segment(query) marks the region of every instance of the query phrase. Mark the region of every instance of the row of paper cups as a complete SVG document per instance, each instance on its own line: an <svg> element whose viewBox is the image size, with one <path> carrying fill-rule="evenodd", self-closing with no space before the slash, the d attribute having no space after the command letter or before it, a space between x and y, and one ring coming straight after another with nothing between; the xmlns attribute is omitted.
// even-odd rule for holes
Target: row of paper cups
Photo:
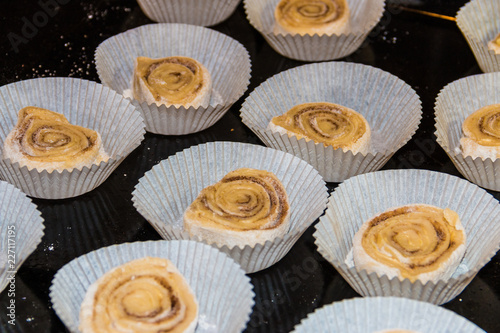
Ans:
<svg viewBox="0 0 500 333"><path fill-rule="evenodd" d="M342 184L334 191L327 202L327 191L317 171L300 159L289 154L269 148L241 143L217 142L191 147L163 161L146 174L139 182L133 194L134 205L167 241L124 244L102 249L80 257L63 267L54 280L51 295L57 312L70 328L73 324L66 322L77 318L76 311L87 287L109 268L140 256L165 256L182 265L181 272L185 270L187 275L196 274L196 289L221 292L217 299L221 301L234 294L219 289L228 285L222 277L238 282L229 289L240 294L233 297L246 299L241 315L246 323L253 296L247 282L237 277L244 274L240 267L248 273L266 268L282 258L305 230L322 214L314 235L319 252L334 266L354 289L363 296L400 296L438 304L447 302L457 296L499 249L500 227L494 217L500 216L500 205L496 199L475 185L453 176L424 170L394 170L374 172L353 177ZM345 260L352 245L352 237L364 219L388 208L416 202L451 208L459 213L468 238L466 254L459 268L450 280L425 284L370 274L346 265ZM212 249L184 233L181 224L182 213L199 189L229 171L242 166L268 169L281 177L290 196L292 218L290 231L282 238L253 247ZM14 211L18 223L8 216L3 218L7 225L16 225L19 252L20 264L36 246L43 233L42 220L30 202L31 209L25 208L27 197L7 183L4 183L7 206L2 211ZM200 279L200 266L213 277L215 272L224 272L229 266L231 271L217 276L223 280ZM31 238L24 235L22 230L38 230ZM2 227L2 237L8 237L8 228ZM1 277L8 283L8 268ZM202 257L203 265L194 259ZM233 258L237 265L222 252ZM206 253L206 258L196 253ZM20 252L26 246L27 252Z"/></svg>
<svg viewBox="0 0 500 333"><path fill-rule="evenodd" d="M371 31L380 21L384 14L384 0L347 0L350 10L350 30L340 35L285 35L273 33L274 19L274 9L280 0L243 0L247 19L250 23L265 39L274 50L284 56L294 59L306 61L317 61L332 60L344 57L352 53L358 49ZM480 67L485 72L491 72L500 71L500 55L488 48L488 42L500 33L500 21L496 15L500 10L500 0L473 0L461 7L456 16L457 26L463 34L475 56ZM165 23L184 23L201 26L209 26L217 24L227 19L234 11L241 0L220 0L208 2L203 0L177 0L169 1L147 0L138 0L139 5L145 14L153 21ZM388 16L393 12L388 11Z"/></svg>

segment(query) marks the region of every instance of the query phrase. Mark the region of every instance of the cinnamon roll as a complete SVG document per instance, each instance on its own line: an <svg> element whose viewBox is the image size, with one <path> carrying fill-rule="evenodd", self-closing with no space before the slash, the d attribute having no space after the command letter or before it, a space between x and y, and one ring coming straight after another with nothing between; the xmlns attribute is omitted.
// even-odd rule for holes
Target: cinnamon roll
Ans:
<svg viewBox="0 0 500 333"><path fill-rule="evenodd" d="M366 221L355 235L353 239L353 258L356 267L382 275L386 275L390 278L397 277L402 280L407 278L412 282L419 280L424 283L441 279L446 280L455 272L465 252L466 236L458 214L452 210L423 204L416 204L390 209Z"/></svg>
<svg viewBox="0 0 500 333"><path fill-rule="evenodd" d="M183 106L187 108L191 106L196 107L209 105L212 84L210 74L206 68L200 63L194 59L188 57L174 56L158 59L153 59L145 57L138 57L136 60L133 82L133 95L136 100L150 104L173 106L178 107Z"/></svg>
<svg viewBox="0 0 500 333"><path fill-rule="evenodd" d="M242 168L230 172L217 183L203 189L195 200L186 210L184 216L184 227L191 236L198 236L209 243L215 243L220 246L226 245L231 248L237 246L243 247L246 245L253 246L285 235L289 228L289 221L290 211L288 199L285 188L276 176L272 172L247 168Z"/></svg>
<svg viewBox="0 0 500 333"><path fill-rule="evenodd" d="M275 20L274 31L275 34L281 33L282 34L298 34L302 36L307 34L311 35L316 34L321 35L325 34L330 35L335 34L339 35L348 30L349 16L349 8L346 0L281 0L275 8L274 16Z"/></svg>
<svg viewBox="0 0 500 333"><path fill-rule="evenodd" d="M500 54L500 32L495 38L488 42L488 48L494 51L496 55L497 54Z"/></svg>
<svg viewBox="0 0 500 333"><path fill-rule="evenodd" d="M500 104L493 104L481 108L470 115L466 118L462 125L462 128L464 136L460 140L462 151L464 155L469 155L475 158L480 157L484 159L489 157L493 160L500 157Z"/></svg>
<svg viewBox="0 0 500 333"><path fill-rule="evenodd" d="M30 170L34 168L51 172L55 170L59 171L76 168L80 169L85 166L90 167L94 164L98 164L109 159L103 148L100 134L93 130L79 126L70 124L64 115L42 108L30 106L20 110L17 123L13 130L9 133L4 142L3 157L10 159L13 163L17 162L22 166L27 166Z"/></svg>
<svg viewBox="0 0 500 333"><path fill-rule="evenodd" d="M84 333L105 333L134 332L149 333L168 332L172 333L181 332L194 332L198 318L198 303L190 287L176 267L168 260L160 258L146 257L128 262L107 272L88 288L80 309L80 330Z"/></svg>
<svg viewBox="0 0 500 333"><path fill-rule="evenodd" d="M317 143L322 143L325 145L331 145L335 149L341 148L345 151L350 150L354 154L360 152L366 154L369 148L371 132L369 124L363 116L357 112L349 108L333 103L320 102L318 103L306 103L295 106L282 115L272 118L268 126L268 130L291 136L296 136L298 140L304 137L306 141L312 140Z"/></svg>

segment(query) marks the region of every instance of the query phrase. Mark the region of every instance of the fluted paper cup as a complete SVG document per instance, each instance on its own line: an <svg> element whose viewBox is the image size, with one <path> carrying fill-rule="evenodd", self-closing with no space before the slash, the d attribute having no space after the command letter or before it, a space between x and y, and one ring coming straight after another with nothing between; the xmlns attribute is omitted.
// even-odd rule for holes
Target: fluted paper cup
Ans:
<svg viewBox="0 0 500 333"><path fill-rule="evenodd" d="M491 158L483 159L480 157L474 158L464 155L460 147L460 139L463 135L462 128L462 124L467 117L469 115L481 108L488 105L500 103L500 72L475 75L460 79L453 82L444 87L437 96L435 106L435 121L437 141L445 151L461 174L470 181L480 186L491 190L500 191L500 159L491 160Z"/></svg>
<svg viewBox="0 0 500 333"><path fill-rule="evenodd" d="M417 94L408 84L391 74L370 66L344 62L327 62L301 66L282 72L268 79L254 90L246 99L241 108L241 116L243 121L267 146L294 154L314 166L327 182L339 182L356 175L380 169L396 151L408 142L417 129L421 118L421 103ZM308 102L331 102L348 107L362 114L369 123L371 131L371 142L368 154L347 152L303 139L297 140L296 136L281 135L266 128L273 117L283 114L296 105Z"/></svg>
<svg viewBox="0 0 500 333"><path fill-rule="evenodd" d="M342 183L331 195L325 215L321 217L314 234L319 251L337 270L358 294L365 296L391 296L404 297L437 304L443 304L455 298L467 286L477 273L495 254L500 247L500 225L497 220L500 215L500 204L495 198L479 187L463 179L446 174L424 170L387 170L356 176ZM422 284L418 279L412 284L409 279L399 280L397 277L390 279L385 275L379 276L375 273L368 274L366 270L357 270L350 257L354 235L365 221L387 209L408 204L428 204L443 208L449 208L458 213L466 234L466 252L459 266L450 279Z"/></svg>
<svg viewBox="0 0 500 333"><path fill-rule="evenodd" d="M1 239L0 244L0 292L10 283L15 284L15 275L17 271L30 254L35 250L44 234L44 230L43 219L35 204L23 193L12 185L4 181L0 181L0 235Z"/></svg>
<svg viewBox="0 0 500 333"><path fill-rule="evenodd" d="M472 0L462 7L458 12L456 18L457 25L466 39L480 67L483 72L493 72L500 71L500 54L497 54L492 50L488 48L488 42L494 39L500 32L500 20L497 15L500 11L500 0Z"/></svg>
<svg viewBox="0 0 500 333"><path fill-rule="evenodd" d="M302 36L298 34L274 34L273 29L275 24L274 11L276 6L280 0L243 0L248 20L252 26L258 30L274 50L282 55L293 59L305 61L321 61L338 59L349 55L358 49L366 38L370 31L374 28L381 18L384 10L384 0L347 0L350 10L350 21L349 28L346 32L339 35L330 35L322 34L306 35Z"/></svg>
<svg viewBox="0 0 500 333"><path fill-rule="evenodd" d="M142 140L145 132L142 118L129 101L103 85L87 80L72 78L40 78L22 81L0 87L0 107L3 117L0 118L0 146L2 150L2 157L0 161L0 177L19 188L29 196L47 199L58 199L74 197L90 191L105 181L108 177L131 151L138 147ZM100 133L104 150L110 157L108 161L79 169L67 169L62 172L54 171L50 173L35 169L29 170L26 166L20 167L19 163L14 163L3 157L3 145L6 138L17 124L19 110L27 106L34 106L43 108L63 114L71 124L81 126L92 129Z"/></svg>
<svg viewBox="0 0 500 333"><path fill-rule="evenodd" d="M132 200L136 208L164 239L191 239L200 241L199 237L192 237L183 228L183 213L196 198L202 189L217 182L231 171L244 167L266 170L274 173L285 187L290 205L290 228L284 237L251 246L229 248L225 246L219 247L215 244L211 244L230 256L248 273L259 271L272 265L284 256L303 233L325 210L327 198L327 191L324 181L314 168L298 158L280 151L256 145L230 142L213 142L191 147L164 160L147 172L140 180L132 194Z"/></svg>
<svg viewBox="0 0 500 333"><path fill-rule="evenodd" d="M341 332L348 333L382 332L396 329L420 332L445 332L468 333L481 333L486 332L465 318L447 309L428 303L409 299L393 297L370 297L366 298L357 298L334 303L318 309L295 327L293 333Z"/></svg>
<svg viewBox="0 0 500 333"><path fill-rule="evenodd" d="M172 23L183 23L201 26L210 26L215 25L227 19L234 11L241 0L213 0L209 1L203 0L138 0L138 4L146 16L155 22Z"/></svg>
<svg viewBox="0 0 500 333"><path fill-rule="evenodd" d="M233 103L241 97L247 88L250 79L251 65L249 55L244 46L237 41L221 33L207 28L184 24L163 23L147 25L132 29L107 39L98 46L95 55L96 66L99 77L103 84L131 99L132 103L143 115L146 125L146 130L154 133L168 135L178 135L194 133L210 127L224 115ZM208 107L201 106L196 108L192 106L188 108L153 104L149 105L145 102L140 102L132 98L132 80L134 71L135 59L139 56L144 56L152 58L162 58L172 56L185 56L195 59L206 67L210 73L212 81L212 93Z"/></svg>
<svg viewBox="0 0 500 333"><path fill-rule="evenodd" d="M199 309L198 325L195 332L240 332L245 329L254 301L254 295L250 281L241 268L231 259L219 251L207 245L192 241L150 241L121 244L103 248L79 257L73 260L58 271L53 280L50 289L50 296L53 308L70 332L78 332L80 307L88 287L100 277L113 268L135 259L146 257L158 257L170 260L184 277L197 298Z"/></svg>

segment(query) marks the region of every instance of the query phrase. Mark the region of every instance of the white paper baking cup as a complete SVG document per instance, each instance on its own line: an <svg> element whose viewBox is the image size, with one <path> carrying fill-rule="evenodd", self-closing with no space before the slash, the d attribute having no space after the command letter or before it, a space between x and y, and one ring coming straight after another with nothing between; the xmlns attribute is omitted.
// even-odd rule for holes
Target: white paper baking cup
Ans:
<svg viewBox="0 0 500 333"><path fill-rule="evenodd" d="M11 282L15 283L15 278L11 279L25 260L35 250L44 234L44 230L43 219L35 204L23 193L12 185L4 181L0 181L0 235L1 239L0 244L0 292Z"/></svg>
<svg viewBox="0 0 500 333"><path fill-rule="evenodd" d="M273 49L282 55L293 59L305 61L319 61L332 60L344 57L352 53L358 49L366 38L369 33L381 19L384 9L384 0L347 0L350 10L350 27L348 31L340 35L308 35L274 34L273 29L275 24L274 13L275 8L280 0L243 0L244 5L247 17L251 25L259 31Z"/></svg>
<svg viewBox="0 0 500 333"><path fill-rule="evenodd" d="M210 332L239 332L243 331L249 318L254 301L254 295L250 280L235 262L219 251L204 244L192 241L150 241L121 244L103 248L79 257L64 266L56 273L50 288L50 296L53 308L59 317L71 332L78 332L80 307L88 287L109 270L132 260L148 256L168 259L175 265L186 280L196 296L199 307L199 320L195 333Z"/></svg>
<svg viewBox="0 0 500 333"><path fill-rule="evenodd" d="M146 16L155 22L172 23L183 23L201 26L211 26L219 23L229 18L239 4L240 0L213 0L209 1L203 0L137 0L140 7Z"/></svg>
<svg viewBox="0 0 500 333"><path fill-rule="evenodd" d="M417 129L421 118L421 102L415 91L402 80L384 71L370 66L344 62L328 62L301 66L282 72L268 79L254 90L246 99L241 108L241 116L243 121L267 146L288 152L305 160L316 168L327 182L339 182L355 175L380 169L396 151L408 142ZM299 140L295 137L271 132L267 127L272 118L284 113L294 106L305 102L331 102L348 107L362 114L369 123L371 130L371 142L368 154L347 152L303 139Z"/></svg>
<svg viewBox="0 0 500 333"><path fill-rule="evenodd" d="M437 304L443 304L453 299L464 289L477 273L495 254L500 247L500 225L497 220L500 215L500 204L495 198L479 187L463 179L446 174L424 170L389 170L365 174L351 178L340 185L331 195L325 215L321 217L314 234L319 252L333 265L356 292L364 296L390 296L405 297ZM385 275L379 276L375 273L367 274L366 270L358 270L345 262L352 247L352 239L363 223L373 216L390 208L416 203L427 204L454 210L458 213L466 234L466 252L458 268L449 280L440 280L436 283L430 282L423 284L418 280L413 284L407 279L401 281L397 277L390 279Z"/></svg>
<svg viewBox="0 0 500 333"><path fill-rule="evenodd" d="M142 103L132 99L132 103L143 115L146 125L146 130L154 133L168 135L180 135L198 132L211 126L223 116L233 103L237 101L246 90L250 79L251 65L249 55L244 46L237 41L221 33L207 28L184 24L166 24L151 24L132 29L107 39L98 46L95 55L96 66L99 77L103 84L126 96L130 96L135 63L135 59L139 56L144 56L152 58L162 58L172 56L185 56L195 59L204 65L211 74L212 82L212 94L208 107L188 108L161 105Z"/></svg>
<svg viewBox="0 0 500 333"><path fill-rule="evenodd" d="M497 54L488 48L488 42L492 40L500 33L500 21L498 14L500 11L500 0L472 0L460 9L457 14L456 19L457 24L472 50L475 57L480 67L483 72L493 72L500 71L500 54Z"/></svg>
<svg viewBox="0 0 500 333"><path fill-rule="evenodd" d="M394 297L369 297L367 298L357 298L334 303L318 309L295 327L293 333L311 333L324 332L361 333L382 331L388 329L401 329L419 332L435 332L480 333L485 331L467 319L447 309L428 303L409 299Z"/></svg>
<svg viewBox="0 0 500 333"><path fill-rule="evenodd" d="M30 170L25 166L20 168L19 163L13 163L8 159L0 158L0 177L19 188L29 196L47 199L57 199L74 197L90 191L101 184L132 150L138 147L144 136L144 124L140 114L135 109L130 102L110 89L94 82L73 78L40 78L22 81L0 87L0 108L2 112L0 119L0 148L3 152L3 144L7 136L17 124L19 110L27 106L35 106L40 107L64 114L70 123L92 129L100 133L104 149L110 157L109 161L95 164L90 168L84 166L81 170L75 169L70 170L48 172L35 169Z"/></svg>
<svg viewBox="0 0 500 333"><path fill-rule="evenodd" d="M227 246L219 247L213 244L240 264L247 273L255 272L271 266L285 255L302 234L325 210L327 199L327 191L324 181L314 168L298 158L277 150L255 145L231 142L213 142L191 147L164 160L147 172L140 180L132 194L132 200L136 208L164 239L191 239L201 241L198 237L191 237L183 228L183 214L202 189L217 182L230 171L244 167L266 170L274 173L285 187L290 205L290 228L285 236L253 247L248 246L228 248Z"/></svg>
<svg viewBox="0 0 500 333"><path fill-rule="evenodd" d="M462 128L462 123L468 116L482 107L493 104L500 103L500 72L475 75L460 79L453 82L444 87L437 96L435 106L435 116L437 141L446 152L456 167L463 176L472 182L480 186L491 190L500 191L500 159L483 159L479 157L474 159L470 156L465 157L460 148L460 139L463 135Z"/></svg>

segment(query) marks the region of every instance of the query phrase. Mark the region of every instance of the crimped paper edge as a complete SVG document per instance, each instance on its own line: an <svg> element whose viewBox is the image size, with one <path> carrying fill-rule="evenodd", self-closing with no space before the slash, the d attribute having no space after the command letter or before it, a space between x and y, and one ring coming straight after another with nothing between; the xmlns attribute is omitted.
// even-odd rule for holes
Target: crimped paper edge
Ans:
<svg viewBox="0 0 500 333"><path fill-rule="evenodd" d="M139 181L132 193L132 201L135 208L153 227L163 238L165 233L172 235L177 239L195 240L217 248L233 258L247 257L244 262L237 260L247 273L253 273L269 267L281 259L286 254L305 231L313 224L316 219L320 217L326 207L327 197L327 192L326 185L320 174L310 165L306 162L291 154L278 150L253 144L223 141L217 141L202 144L185 149L168 158L177 160L189 151L202 147L213 146L214 148L218 145L246 146L250 149L262 149L262 151L274 151L274 153L282 154L284 159L287 155L293 160L297 161L298 165L305 164L305 168L309 165L311 173L315 173L315 178L318 182L317 192L321 189L323 193L324 197L323 209L316 217L309 222L297 221L292 214L290 227L286 234L282 237L277 237L272 241L268 240L264 243L258 243L254 246L237 246L229 248L227 245L220 246L214 243L207 242L196 236L190 236L185 230L173 226L162 221L146 218L148 209L141 206L137 201L137 194L139 191L141 180L144 182L146 174ZM258 259L257 258L265 259L265 263L259 263L248 258ZM292 223L292 219L296 220L295 224ZM160 168L160 162L156 167ZM277 255L273 254L279 250Z"/></svg>
<svg viewBox="0 0 500 333"><path fill-rule="evenodd" d="M319 253L329 262L335 267L335 268L352 287L355 288L351 283L349 275L358 278L371 281L378 281L381 287L396 284L401 287L406 287L415 286L421 291L441 289L443 291L447 290L446 295L439 298L440 304L447 303L456 297L459 293L463 291L480 270L492 259L500 249L500 243L499 241L494 250L483 255L484 259L480 261L473 267L468 267L467 271L459 276L444 280L430 281L424 284L419 279L412 283L408 278L401 280L397 277L390 279L385 275L379 275L375 272L369 273L364 269L360 270L355 267L348 267L344 261L340 261L332 257L328 251L323 247L322 242L328 243L328 240L322 238L323 233L321 229L324 224L331 224L326 212L331 208L330 204L335 192L338 188L330 194L328 206L325 212L320 218L320 221L314 226L315 230L313 234L315 244ZM476 185L458 177L443 173L427 170L409 169L401 170L391 170L377 171L378 174L402 174L408 172L423 172L428 175L435 174L440 177L447 177L454 180L458 183L463 182L469 187L474 187L488 196L495 200L493 196ZM439 299L426 299L427 302L436 303ZM370 291L375 293L375 289L370 286L364 286L369 289L374 289ZM464 258L470 250L468 244ZM369 296L364 294L356 288L355 290L364 296ZM348 185L341 184L340 186L351 186L350 182ZM365 177L370 174L365 174L358 177ZM360 281L351 281L356 285ZM471 243L468 237L467 244ZM381 298L384 295L376 295ZM451 290L446 288L452 286Z"/></svg>
<svg viewBox="0 0 500 333"><path fill-rule="evenodd" d="M143 247L144 249L155 250L159 247L169 249L175 246L176 250L180 250L183 246L191 248L202 248L209 245L192 241L180 240L161 240L151 241L133 242L129 242L120 244L116 244L101 248L80 256L72 260L57 271L52 280L49 290L49 295L52 306L58 316L68 329L72 332L81 332L78 330L79 320L75 323L67 315L68 311L63 311L59 308L59 304L54 301L57 289L55 283L62 279L60 277L64 269L69 270L74 270L74 265L78 269L77 263L82 262L90 257L97 256L104 256L109 255L110 251L118 249L124 249L136 247ZM236 262L231 258L229 258L211 248L205 248L204 253L211 252L210 256L216 259L216 264L222 264L231 266L231 270L239 272L242 281L248 285L247 293L250 298L248 301L248 311L245 317L239 326L239 332L244 330L249 322L252 309L255 303L255 294L250 279ZM104 260L109 262L116 261L115 258L106 257ZM124 256L129 256L136 257L123 250ZM192 279L198 280L198 276L191 276ZM71 327L66 323L70 321L73 325ZM191 287L192 281L188 281ZM110 264L114 267L117 265Z"/></svg>

